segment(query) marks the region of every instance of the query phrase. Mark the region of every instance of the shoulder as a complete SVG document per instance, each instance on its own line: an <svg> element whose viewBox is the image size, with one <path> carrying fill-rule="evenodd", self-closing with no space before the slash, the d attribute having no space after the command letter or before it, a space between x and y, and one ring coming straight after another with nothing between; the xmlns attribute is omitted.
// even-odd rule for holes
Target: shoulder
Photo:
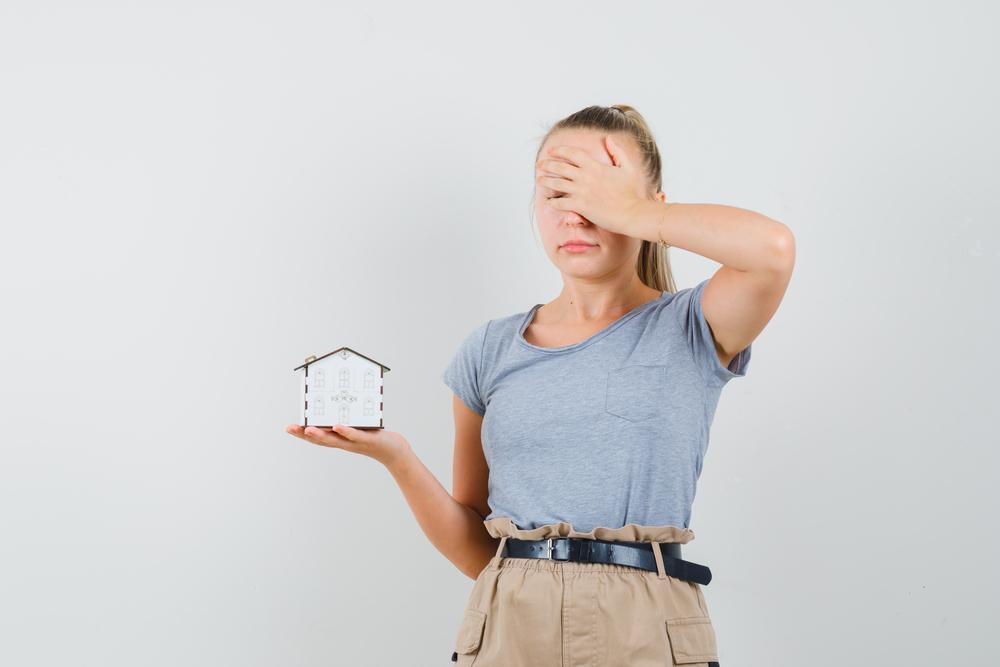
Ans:
<svg viewBox="0 0 1000 667"><path fill-rule="evenodd" d="M650 316L662 327L675 328L679 325L682 330L698 308L700 295L708 281L707 279L696 285L682 288L674 292L664 292L662 296L653 307L649 309Z"/></svg>
<svg viewBox="0 0 1000 667"><path fill-rule="evenodd" d="M666 293L661 301L661 308L673 311L678 311L689 310L696 306L700 305L700 297L710 279L706 278L695 285L682 288L672 293Z"/></svg>
<svg viewBox="0 0 1000 667"><path fill-rule="evenodd" d="M460 346L467 351L473 351L496 350L505 346L514 340L517 332L530 310L525 310L520 312L504 315L483 321L478 324L472 329L466 332Z"/></svg>
<svg viewBox="0 0 1000 667"><path fill-rule="evenodd" d="M661 321L684 340L692 359L708 379L718 384L724 384L734 378L746 375L751 353L751 349L749 345L734 356L720 357L711 327L704 314L701 301L703 293L711 278L706 278L693 286L684 288L664 297L664 302L661 308Z"/></svg>
<svg viewBox="0 0 1000 667"><path fill-rule="evenodd" d="M495 341L500 341L512 339L517 332L530 310L518 311L520 312L504 315L488 321L487 339Z"/></svg>

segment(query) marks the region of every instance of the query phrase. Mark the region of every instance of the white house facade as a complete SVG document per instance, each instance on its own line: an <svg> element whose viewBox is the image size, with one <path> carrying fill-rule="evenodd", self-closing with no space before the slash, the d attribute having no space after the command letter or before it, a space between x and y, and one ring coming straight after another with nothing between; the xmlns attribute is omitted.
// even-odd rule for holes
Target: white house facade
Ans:
<svg viewBox="0 0 1000 667"><path fill-rule="evenodd" d="M293 370L300 374L301 426L327 427L339 424L362 428L383 428L383 374L389 371L388 367L347 347L342 347L321 357L309 356L304 364Z"/></svg>

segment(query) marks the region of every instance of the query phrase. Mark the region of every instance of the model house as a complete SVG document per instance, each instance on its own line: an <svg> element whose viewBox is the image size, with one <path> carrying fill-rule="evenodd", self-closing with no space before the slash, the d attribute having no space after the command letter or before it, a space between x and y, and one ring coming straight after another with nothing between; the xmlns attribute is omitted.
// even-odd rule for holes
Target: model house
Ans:
<svg viewBox="0 0 1000 667"><path fill-rule="evenodd" d="M299 426L329 427L337 424L342 424L357 428L383 428L383 377L390 369L386 366L346 346L319 357L312 355L293 371L300 373L301 398Z"/></svg>

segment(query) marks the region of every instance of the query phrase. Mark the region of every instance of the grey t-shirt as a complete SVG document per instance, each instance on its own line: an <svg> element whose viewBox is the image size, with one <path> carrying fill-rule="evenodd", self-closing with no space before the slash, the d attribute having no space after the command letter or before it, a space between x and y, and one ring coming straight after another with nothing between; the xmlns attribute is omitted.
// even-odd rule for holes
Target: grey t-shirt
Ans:
<svg viewBox="0 0 1000 667"><path fill-rule="evenodd" d="M522 335L541 303L524 312L486 321L466 336L441 378L470 409L484 416L481 435L484 454L489 466L489 516L509 516L517 527L526 529L563 521L586 533L600 526L614 528L628 524L689 526L692 505L708 443L710 428L722 388L731 378L745 376L751 353L749 344L725 368L719 360L710 329L701 311L701 297L708 278L697 285L661 296L626 313L604 329L575 344L550 349L529 344Z"/></svg>

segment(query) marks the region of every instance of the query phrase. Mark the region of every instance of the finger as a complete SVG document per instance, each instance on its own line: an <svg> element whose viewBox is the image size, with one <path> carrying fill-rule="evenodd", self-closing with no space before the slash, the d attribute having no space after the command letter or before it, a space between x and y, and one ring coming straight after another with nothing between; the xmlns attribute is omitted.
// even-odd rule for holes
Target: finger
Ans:
<svg viewBox="0 0 1000 667"><path fill-rule="evenodd" d="M331 447L343 447L344 438L327 428L311 427L307 427L304 431L304 438L314 444Z"/></svg>
<svg viewBox="0 0 1000 667"><path fill-rule="evenodd" d="M542 197L547 200L552 199L561 198L569 195L563 192L546 187L541 187L541 193Z"/></svg>
<svg viewBox="0 0 1000 667"><path fill-rule="evenodd" d="M294 436L305 439L304 426L293 424L286 427L286 432Z"/></svg>
<svg viewBox="0 0 1000 667"><path fill-rule="evenodd" d="M333 428L337 434L347 440L362 443L367 442L372 438L372 434L360 429L358 429L342 424L336 424Z"/></svg>
<svg viewBox="0 0 1000 667"><path fill-rule="evenodd" d="M560 160L546 159L542 159L536 162L536 172L544 172L556 175L560 175L565 177L572 178L580 171L580 168L567 162Z"/></svg>
<svg viewBox="0 0 1000 667"><path fill-rule="evenodd" d="M553 208L560 210L573 210L574 204L568 197L547 197L547 204Z"/></svg>
<svg viewBox="0 0 1000 667"><path fill-rule="evenodd" d="M579 167L595 161L587 152L580 148L573 146L561 146L550 147L547 152L550 157L559 157L565 159L575 166Z"/></svg>
<svg viewBox="0 0 1000 667"><path fill-rule="evenodd" d="M536 183L543 186L551 189L557 192L568 193L572 193L576 191L576 186L574 182L570 180L562 178L547 177L541 174L536 177Z"/></svg>

